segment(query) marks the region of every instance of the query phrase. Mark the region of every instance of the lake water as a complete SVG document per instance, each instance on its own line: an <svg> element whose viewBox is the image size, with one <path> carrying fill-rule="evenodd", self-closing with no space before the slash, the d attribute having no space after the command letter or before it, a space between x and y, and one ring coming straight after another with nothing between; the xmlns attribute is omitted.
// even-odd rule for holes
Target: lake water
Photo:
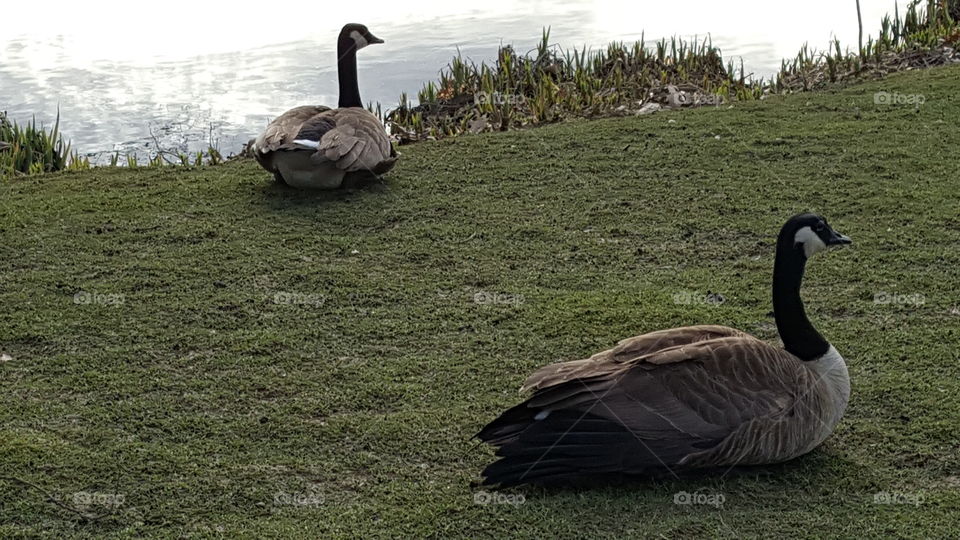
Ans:
<svg viewBox="0 0 960 540"><path fill-rule="evenodd" d="M369 1L355 4L237 2L221 5L183 0L167 0L161 4L120 2L115 0L44 2L42 15L31 2L0 6L0 108L21 123L32 117L51 125L59 106L62 130L78 150L102 163L112 151L149 155L157 146L191 152L216 143L224 154L234 153L277 115L298 104L336 104L335 39L344 22L362 22L387 43L363 49L358 56L361 96L391 109L404 91L413 98L426 80L434 80L458 49L476 62L494 60L500 44L512 44L519 53L534 48L544 27L551 27L551 42L565 47L602 46L612 40L635 41L644 33L648 42L664 37L710 36L727 59L742 57L747 71L766 78L776 72L782 58L793 56L804 42L823 49L835 35L845 45L856 47L857 27L855 1L817 0L782 5L766 0L655 2L609 0L487 1L477 3ZM875 35L883 14L893 11L894 1L862 0L864 31ZM901 11L908 1L898 0Z"/></svg>

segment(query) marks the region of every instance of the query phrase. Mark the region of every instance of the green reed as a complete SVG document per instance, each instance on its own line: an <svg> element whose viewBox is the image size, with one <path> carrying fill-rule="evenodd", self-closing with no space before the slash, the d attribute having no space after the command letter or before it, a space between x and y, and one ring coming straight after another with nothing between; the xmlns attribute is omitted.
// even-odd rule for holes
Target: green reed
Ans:
<svg viewBox="0 0 960 540"><path fill-rule="evenodd" d="M38 125L35 119L23 127L8 119L6 113L0 112L0 178L67 170L87 169L91 167L90 159L79 155L63 137L60 131L60 117L58 112L54 126L48 130L42 125ZM108 167L127 167L131 168L177 166L197 167L205 165L216 165L235 157L225 158L212 142L206 150L190 154L169 150L159 149L143 162L134 154L123 154L115 151L109 158Z"/></svg>
<svg viewBox="0 0 960 540"><path fill-rule="evenodd" d="M960 14L960 0L913 0L902 17L896 4L893 17L885 16L881 21L879 36L868 36L867 42L854 51L841 49L840 43L836 38L825 52L816 52L804 45L796 57L782 63L781 69L771 81L772 91L779 92L804 91L822 87L826 84L879 76L908 67L923 67L942 64L947 62L941 47L946 46L956 49L960 41L960 26L957 21Z"/></svg>
<svg viewBox="0 0 960 540"><path fill-rule="evenodd" d="M59 130L59 110L54 125L49 131L34 118L27 124L21 127L17 122L8 120L6 113L0 112L0 177L49 172L70 169L84 169L90 166L88 159L79 157L75 151L71 151L70 143L65 141Z"/></svg>

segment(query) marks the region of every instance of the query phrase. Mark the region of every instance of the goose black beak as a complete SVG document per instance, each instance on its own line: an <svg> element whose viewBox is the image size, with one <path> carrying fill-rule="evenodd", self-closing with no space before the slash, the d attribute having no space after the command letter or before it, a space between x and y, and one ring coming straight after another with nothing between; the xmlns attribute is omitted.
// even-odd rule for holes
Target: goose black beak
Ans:
<svg viewBox="0 0 960 540"><path fill-rule="evenodd" d="M827 245L847 245L852 244L852 239L846 236L835 231L831 231L831 235L827 242L826 241Z"/></svg>
<svg viewBox="0 0 960 540"><path fill-rule="evenodd" d="M383 40L371 34L370 34L367 40L369 44L383 44L384 42Z"/></svg>

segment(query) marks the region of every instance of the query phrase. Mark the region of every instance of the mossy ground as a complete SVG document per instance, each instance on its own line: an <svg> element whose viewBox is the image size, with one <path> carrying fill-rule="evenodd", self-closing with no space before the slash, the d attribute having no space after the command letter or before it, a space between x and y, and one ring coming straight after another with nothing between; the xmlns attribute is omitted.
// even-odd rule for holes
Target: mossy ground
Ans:
<svg viewBox="0 0 960 540"><path fill-rule="evenodd" d="M633 118L579 121L526 131L474 136L409 146L385 185L357 191L313 194L281 189L251 161L197 169L90 170L7 181L0 193L0 454L0 536L188 537L747 537L956 537L960 528L960 208L957 151L960 146L960 67L903 74L834 92L776 97L760 102ZM811 262L804 291L809 315L849 362L854 391L846 417L823 447L789 464L689 479L587 491L514 490L524 504L476 504L478 473L493 455L469 437L519 398L516 390L527 373L548 362L584 357L629 336L667 327L704 323L729 324L775 341L769 297L774 238L784 219L799 211L819 211L856 244ZM30 482L72 504L100 494L87 511L98 514L110 494L123 497L113 514L87 522L9 477ZM723 494L723 506L673 504L676 492ZM923 106L874 104L873 93L924 94ZM722 304L675 302L710 290L726 297ZM909 504L879 504L884 492Z"/></svg>

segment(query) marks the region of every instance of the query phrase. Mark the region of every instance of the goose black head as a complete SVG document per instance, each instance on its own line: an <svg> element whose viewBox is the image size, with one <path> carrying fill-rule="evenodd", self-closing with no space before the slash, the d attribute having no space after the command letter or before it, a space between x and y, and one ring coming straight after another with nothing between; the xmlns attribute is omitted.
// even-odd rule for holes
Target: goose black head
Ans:
<svg viewBox="0 0 960 540"><path fill-rule="evenodd" d="M346 40L351 40L355 46L356 51L369 45L374 44L383 44L383 40L373 35L365 25L356 23L348 23L342 29L338 40L342 43Z"/></svg>
<svg viewBox="0 0 960 540"><path fill-rule="evenodd" d="M826 249L831 246L851 244L852 240L848 237L833 230L822 216L810 213L794 215L783 227L778 242L782 244L789 243L790 248L801 251L803 256L808 259L817 253Z"/></svg>

